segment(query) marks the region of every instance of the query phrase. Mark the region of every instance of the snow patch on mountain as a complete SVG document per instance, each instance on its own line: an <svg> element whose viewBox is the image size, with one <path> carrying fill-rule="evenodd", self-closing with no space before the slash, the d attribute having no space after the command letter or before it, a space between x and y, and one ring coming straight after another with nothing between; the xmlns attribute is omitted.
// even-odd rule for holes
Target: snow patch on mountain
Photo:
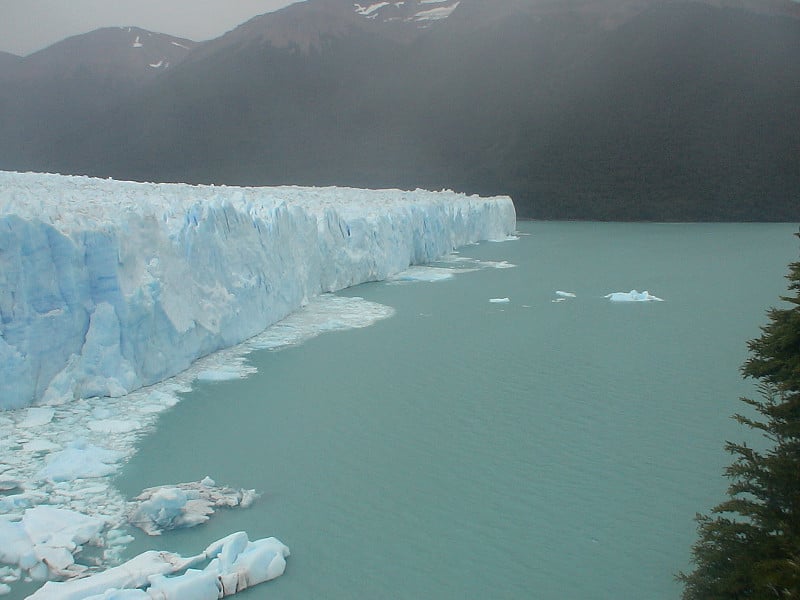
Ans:
<svg viewBox="0 0 800 600"><path fill-rule="evenodd" d="M354 11L359 15L370 20L380 20L385 23L401 21L408 23L417 23L418 27L426 28L430 22L445 19L458 7L459 2L452 2L452 0L415 0L411 2L402 1L394 2L385 1L368 4L354 3Z"/></svg>
<svg viewBox="0 0 800 600"><path fill-rule="evenodd" d="M391 4L388 2L381 2L367 6L363 6L359 4L354 4L355 12L363 16L368 16L380 9Z"/></svg>
<svg viewBox="0 0 800 600"><path fill-rule="evenodd" d="M414 15L417 21L432 21L444 19L450 16L455 10L459 6L460 2L455 2L454 4L443 7L440 7L418 12Z"/></svg>

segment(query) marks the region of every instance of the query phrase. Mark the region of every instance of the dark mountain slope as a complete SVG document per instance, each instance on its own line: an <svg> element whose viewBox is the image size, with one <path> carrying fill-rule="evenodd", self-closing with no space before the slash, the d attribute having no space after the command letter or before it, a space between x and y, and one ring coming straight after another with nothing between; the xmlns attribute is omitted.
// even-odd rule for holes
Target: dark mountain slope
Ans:
<svg viewBox="0 0 800 600"><path fill-rule="evenodd" d="M182 61L196 44L192 41L131 27L102 29L70 38L16 61L13 70L0 71L0 122L2 129L0 140L0 164L4 168L34 169L47 167L37 159L56 139L70 131L91 130L97 123L97 115L111 106L118 104L139 93L147 83Z"/></svg>
<svg viewBox="0 0 800 600"><path fill-rule="evenodd" d="M139 179L244 184L296 184L452 188L470 192L512 194L521 215L549 218L692 220L800 220L800 24L794 20L692 3L673 2L644 8L642 0L565 1L561 4L506 0L491 4L464 0L450 17L424 29L413 24L386 36L381 24L334 0L317 0L261 17L193 52L182 64L157 78L139 94L98 115L90 125L65 130L28 161L34 168Z"/></svg>
<svg viewBox="0 0 800 600"><path fill-rule="evenodd" d="M18 56L14 54L9 53L0 51L0 76L5 75L10 73L11 69L16 68L22 59Z"/></svg>

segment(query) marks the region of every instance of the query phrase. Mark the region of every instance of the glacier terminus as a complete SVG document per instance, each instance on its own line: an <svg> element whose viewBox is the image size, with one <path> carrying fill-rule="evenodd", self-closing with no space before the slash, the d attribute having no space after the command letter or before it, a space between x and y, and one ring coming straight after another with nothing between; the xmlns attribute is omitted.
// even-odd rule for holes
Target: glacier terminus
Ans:
<svg viewBox="0 0 800 600"><path fill-rule="evenodd" d="M3 382L0 410L93 397L118 397L181 372L199 358L248 339L307 303L310 298L365 282L387 279L412 265L429 262L468 242L504 239L515 231L515 208L509 197L482 198L450 192L285 187L252 188L126 182L49 174L0 172L0 378Z"/></svg>

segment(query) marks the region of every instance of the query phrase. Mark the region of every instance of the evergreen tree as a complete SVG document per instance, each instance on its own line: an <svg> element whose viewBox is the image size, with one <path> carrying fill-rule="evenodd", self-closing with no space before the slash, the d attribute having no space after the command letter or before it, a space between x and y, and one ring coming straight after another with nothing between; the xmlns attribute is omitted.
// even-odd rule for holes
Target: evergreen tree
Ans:
<svg viewBox="0 0 800 600"><path fill-rule="evenodd" d="M800 261L790 265L789 288L793 295L781 299L793 305L786 309L771 309L768 313L769 323L762 328L762 335L748 344L751 355L742 368L743 377L757 379L761 400L744 399L760 416L751 418L738 414L733 417L741 424L762 432L768 442L766 451L758 451L745 444L727 443L726 449L736 459L725 471L730 481L727 500L712 509L713 516L697 515L699 539L693 547L694 572L677 576L684 585L684 600L762 599L800 599Z"/></svg>

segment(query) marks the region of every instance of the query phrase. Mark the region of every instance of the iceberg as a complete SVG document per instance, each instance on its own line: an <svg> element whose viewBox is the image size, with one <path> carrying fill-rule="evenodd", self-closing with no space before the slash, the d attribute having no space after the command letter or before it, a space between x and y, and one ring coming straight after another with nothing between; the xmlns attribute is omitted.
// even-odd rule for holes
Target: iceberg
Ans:
<svg viewBox="0 0 800 600"><path fill-rule="evenodd" d="M628 292L615 292L607 295L604 297L613 302L637 302L658 301L662 301L664 300L651 294L647 291L639 292L635 289Z"/></svg>
<svg viewBox="0 0 800 600"><path fill-rule="evenodd" d="M237 532L213 543L201 554L187 558L168 552L151 551L145 552L118 566L84 578L61 582L48 582L28 598L32 600L119 600L136 598L170 600L214 600L232 595L253 586L277 578L285 572L286 559L290 554L289 548L275 538L266 538L250 542L245 532ZM204 562L208 563L202 570L194 568Z"/></svg>
<svg viewBox="0 0 800 600"><path fill-rule="evenodd" d="M93 570L91 565L98 562L95 556L86 565L76 561L86 545L105 549L104 557L114 559L117 549L133 539L121 529L108 530L111 525L121 526L113 518L87 515L74 510L45 505L26 508L19 521L0 517L0 565L0 583L7 585L24 577L39 581L59 579L68 581L84 577ZM210 477L200 481L146 489L129 504L126 521L151 535L158 535L167 530L192 527L206 522L218 507L248 508L258 496L255 490L237 489L217 485ZM266 542L249 542L245 534L237 534L240 547L234 557L242 556L238 563L234 561L220 569L215 566L210 579L214 588L219 575L229 576L241 564L248 564L246 581L255 582L265 581L263 573L269 572L273 579L277 574L277 563L272 566L276 545L268 545L273 552L267 561L260 549ZM130 580L131 564L136 565L136 573L143 567L135 560L126 567L111 571L112 575L97 575L93 580L90 591L94 594L100 584L116 587L139 587L144 584L138 576ZM163 588L183 590L185 585L172 579L158 583L150 580L153 590ZM215 557L233 542L225 538L206 551ZM191 563L171 558L168 563L178 569L186 568ZM149 575L162 574L160 568L154 570L147 557L139 557L148 567ZM178 591L163 597L199 597L194 595L182 596ZM127 573L121 581L112 574ZM237 578L236 589L244 589ZM51 596L61 598L60 592ZM192 577L187 575L186 586ZM88 592L81 588L82 595Z"/></svg>
<svg viewBox="0 0 800 600"><path fill-rule="evenodd" d="M213 480L207 477L200 481L148 488L135 498L128 515L128 522L152 536L161 535L162 532L175 529L192 527L207 522L217 507L235 507L248 508L259 495L254 490L230 488L226 486L217 486Z"/></svg>
<svg viewBox="0 0 800 600"><path fill-rule="evenodd" d="M482 240L508 239L517 225L513 203L509 197L482 198L450 192L283 187L259 188L139 183L45 174L0 172L0 379L4 383L0 398L0 410L38 404L56 405L76 399L95 397L117 398L182 372L199 358L249 339L321 294L399 274L412 265L429 263L458 247ZM118 423L98 424L113 429Z"/></svg>

